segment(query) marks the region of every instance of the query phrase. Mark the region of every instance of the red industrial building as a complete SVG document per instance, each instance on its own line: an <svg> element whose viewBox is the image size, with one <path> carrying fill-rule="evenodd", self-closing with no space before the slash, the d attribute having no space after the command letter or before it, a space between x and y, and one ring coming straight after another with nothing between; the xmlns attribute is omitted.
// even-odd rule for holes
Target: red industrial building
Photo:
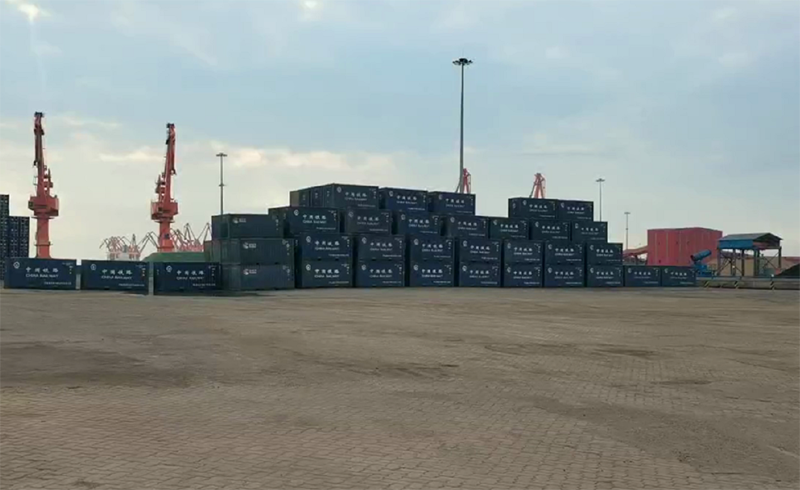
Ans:
<svg viewBox="0 0 800 490"><path fill-rule="evenodd" d="M647 250L647 265L692 266L691 255L704 250L710 250L711 254L707 261L716 261L718 240L723 236L722 231L704 228L677 228L673 229L654 229L648 230Z"/></svg>

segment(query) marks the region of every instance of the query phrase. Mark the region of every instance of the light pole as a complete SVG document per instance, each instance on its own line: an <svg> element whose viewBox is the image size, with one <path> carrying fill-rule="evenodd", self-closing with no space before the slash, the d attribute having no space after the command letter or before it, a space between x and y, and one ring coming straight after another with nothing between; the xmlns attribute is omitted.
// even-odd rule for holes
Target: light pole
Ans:
<svg viewBox="0 0 800 490"><path fill-rule="evenodd" d="M221 152L215 155L220 158L220 181L219 185L220 191L220 215L222 215L224 211L224 200L223 195L224 191L223 190L224 186L223 177L223 159L229 155Z"/></svg>
<svg viewBox="0 0 800 490"><path fill-rule="evenodd" d="M460 58L453 61L453 64L461 67L461 87L460 110L460 160L459 178L456 192L460 193L464 192L463 180L464 160L464 79L465 67L472 64L474 62L466 58Z"/></svg>
<svg viewBox="0 0 800 490"><path fill-rule="evenodd" d="M606 180L602 178L598 178L595 182L599 183L599 221L602 221L602 185L605 181Z"/></svg>
<svg viewBox="0 0 800 490"><path fill-rule="evenodd" d="M628 239L629 233L628 235L629 227L629 217L631 213L627 211L624 212L625 216L625 248L627 251L629 247L628 243Z"/></svg>

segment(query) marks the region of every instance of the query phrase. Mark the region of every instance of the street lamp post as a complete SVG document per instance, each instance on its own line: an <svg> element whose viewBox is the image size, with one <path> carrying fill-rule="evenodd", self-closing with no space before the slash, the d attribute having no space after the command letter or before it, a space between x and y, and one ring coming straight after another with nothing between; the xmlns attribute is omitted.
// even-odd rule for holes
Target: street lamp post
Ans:
<svg viewBox="0 0 800 490"><path fill-rule="evenodd" d="M464 193L463 177L464 171L464 81L465 67L472 64L474 62L466 58L460 58L453 61L453 64L461 67L461 86L460 109L460 149L459 158L460 164L458 185L456 191L459 193Z"/></svg>
<svg viewBox="0 0 800 490"><path fill-rule="evenodd" d="M595 182L599 183L599 221L602 221L602 186L605 181L606 180L602 178L598 178Z"/></svg>
<svg viewBox="0 0 800 490"><path fill-rule="evenodd" d="M625 216L625 249L628 250L629 248L628 239L629 235L628 230L629 232L629 217L631 213L627 211L624 212Z"/></svg>
<svg viewBox="0 0 800 490"><path fill-rule="evenodd" d="M223 174L223 159L229 155L221 152L215 155L220 158L220 181L219 185L220 191L220 215L222 215L224 211L224 194L223 187L224 189Z"/></svg>

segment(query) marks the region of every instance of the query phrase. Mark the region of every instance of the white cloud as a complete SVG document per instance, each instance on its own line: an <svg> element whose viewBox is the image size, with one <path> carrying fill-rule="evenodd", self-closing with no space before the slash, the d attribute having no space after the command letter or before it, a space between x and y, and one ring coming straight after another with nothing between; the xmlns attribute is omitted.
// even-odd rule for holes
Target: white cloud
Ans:
<svg viewBox="0 0 800 490"><path fill-rule="evenodd" d="M725 22L733 19L738 16L739 12L738 8L732 7L725 7L713 11L711 17L714 22Z"/></svg>
<svg viewBox="0 0 800 490"><path fill-rule="evenodd" d="M119 163L123 164L132 163L153 163L155 165L163 161L165 155L156 151L155 149L148 147L142 147L129 152L119 153L99 153L97 156L100 161L110 163Z"/></svg>
<svg viewBox="0 0 800 490"><path fill-rule="evenodd" d="M723 66L729 68L742 68L749 65L753 60L753 55L748 52L732 52L724 54L718 58L718 62Z"/></svg>
<svg viewBox="0 0 800 490"><path fill-rule="evenodd" d="M45 10L33 3L22 0L6 0L7 3L13 6L21 13L27 17L28 21L32 24L41 17L50 16L49 12Z"/></svg>
<svg viewBox="0 0 800 490"><path fill-rule="evenodd" d="M52 116L48 119L50 124L61 125L74 128L93 127L104 129L116 129L120 127L120 124L112 121L104 121L92 118L81 117L68 113L66 114L56 115Z"/></svg>
<svg viewBox="0 0 800 490"><path fill-rule="evenodd" d="M567 49L559 46L552 46L545 49L545 57L552 60L557 60L566 58L570 55Z"/></svg>

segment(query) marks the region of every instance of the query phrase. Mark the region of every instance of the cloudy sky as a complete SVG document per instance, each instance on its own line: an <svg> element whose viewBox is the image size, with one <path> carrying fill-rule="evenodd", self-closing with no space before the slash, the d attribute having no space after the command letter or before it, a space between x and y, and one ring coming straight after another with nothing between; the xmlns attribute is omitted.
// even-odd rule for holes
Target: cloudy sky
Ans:
<svg viewBox="0 0 800 490"><path fill-rule="evenodd" d="M466 55L474 60L466 79L466 165L471 172L480 215L505 215L507 197L529 194L535 172L546 174L548 198L597 199L596 177L605 177L603 212L612 240L624 239L624 211L631 211L630 246L645 244L647 228L701 226L733 232L771 231L785 238L786 253L800 254L800 4L795 1L576 1L430 0L136 1L0 0L0 192L12 194L11 213L24 215L33 177L32 113L45 111L46 153L61 204L61 215L51 226L54 256L82 258L103 256L98 244L106 237L156 230L148 209L156 176L162 170L166 121L177 125L177 224L201 228L218 209L218 150L226 151L226 209L254 213L287 202L289 189L334 181L451 190L457 178L459 72L450 60Z"/></svg>

